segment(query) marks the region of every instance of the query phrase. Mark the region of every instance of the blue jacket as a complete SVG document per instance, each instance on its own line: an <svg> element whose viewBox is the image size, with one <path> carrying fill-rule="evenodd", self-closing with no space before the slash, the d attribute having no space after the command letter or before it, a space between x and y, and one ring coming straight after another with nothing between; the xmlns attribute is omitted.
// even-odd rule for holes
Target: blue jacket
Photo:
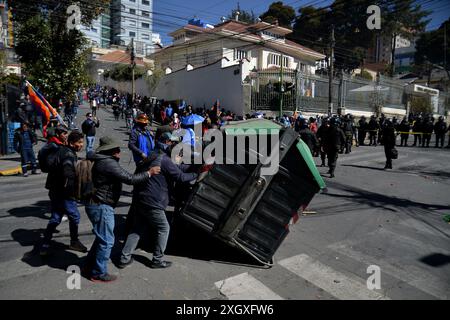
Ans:
<svg viewBox="0 0 450 320"><path fill-rule="evenodd" d="M135 126L131 133L129 142L128 147L132 151L134 160L137 163L141 162L143 159L141 155L144 152L148 157L155 147L155 143L151 134L149 130L142 130L139 126Z"/></svg>
<svg viewBox="0 0 450 320"><path fill-rule="evenodd" d="M157 158L145 167L141 168L141 170L148 170L148 167L160 165L161 169L161 174L153 176L145 182L135 186L134 192L138 195L139 202L147 206L154 208L165 210L169 202L169 185L175 182L189 182L197 178L197 173L186 173L182 171L179 166L176 165L169 156L161 153Z"/></svg>

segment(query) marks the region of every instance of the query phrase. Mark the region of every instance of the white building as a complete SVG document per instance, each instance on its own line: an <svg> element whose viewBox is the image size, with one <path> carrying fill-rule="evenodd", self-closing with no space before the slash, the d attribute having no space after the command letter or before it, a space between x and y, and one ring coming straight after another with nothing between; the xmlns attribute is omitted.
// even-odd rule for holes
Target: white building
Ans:
<svg viewBox="0 0 450 320"><path fill-rule="evenodd" d="M142 56L150 54L153 49L152 35L153 7L153 0L112 0L112 40L113 44L122 45L129 45L133 38L135 50L137 56Z"/></svg>
<svg viewBox="0 0 450 320"><path fill-rule="evenodd" d="M307 74L314 74L316 69L316 61L324 59L324 55L288 40L284 38L291 30L275 25L259 22L252 25L230 20L217 25L213 28L189 24L171 33L173 44L151 55L150 58L154 60L155 68L164 70L166 74L160 82L153 95L166 100L184 99L189 103L199 106L209 106L218 98L227 109L242 115L244 109L243 92L243 85L251 72L269 69L280 69L282 63L284 70L299 70Z"/></svg>

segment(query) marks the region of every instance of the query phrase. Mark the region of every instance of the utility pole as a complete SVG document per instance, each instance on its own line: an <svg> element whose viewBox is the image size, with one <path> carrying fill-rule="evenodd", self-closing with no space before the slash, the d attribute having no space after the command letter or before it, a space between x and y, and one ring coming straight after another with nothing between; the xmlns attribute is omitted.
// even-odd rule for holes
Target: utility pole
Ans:
<svg viewBox="0 0 450 320"><path fill-rule="evenodd" d="M282 53L280 59L281 59L280 74L280 111L279 117L281 121L281 118L283 114L283 95L284 91L283 84L283 59L284 57Z"/></svg>
<svg viewBox="0 0 450 320"><path fill-rule="evenodd" d="M329 102L328 112L330 116L333 112L333 103L332 99L333 93L333 77L334 67L333 69L334 61L334 52L335 42L334 29L334 25L332 25L331 36L330 50L329 65L329 95L328 104Z"/></svg>
<svg viewBox="0 0 450 320"><path fill-rule="evenodd" d="M131 41L131 49L130 56L131 60L132 78L132 100L134 103L135 95L135 62L134 43L134 38L132 38Z"/></svg>

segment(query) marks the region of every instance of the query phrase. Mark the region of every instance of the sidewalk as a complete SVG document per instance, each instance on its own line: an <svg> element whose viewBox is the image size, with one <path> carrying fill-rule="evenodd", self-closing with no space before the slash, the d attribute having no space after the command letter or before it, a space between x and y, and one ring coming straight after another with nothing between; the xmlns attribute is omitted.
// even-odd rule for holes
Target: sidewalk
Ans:
<svg viewBox="0 0 450 320"><path fill-rule="evenodd" d="M0 176L5 176L18 175L22 174L21 163L21 156L17 152L11 154L0 156ZM35 152L36 160L37 162L37 155L44 142L42 137L38 133L38 143L33 148Z"/></svg>

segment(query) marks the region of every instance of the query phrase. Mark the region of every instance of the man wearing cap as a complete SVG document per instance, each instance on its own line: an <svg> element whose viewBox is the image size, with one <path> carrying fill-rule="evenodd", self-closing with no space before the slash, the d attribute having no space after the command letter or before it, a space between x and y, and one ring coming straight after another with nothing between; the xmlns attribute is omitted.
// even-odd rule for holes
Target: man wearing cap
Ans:
<svg viewBox="0 0 450 320"><path fill-rule="evenodd" d="M154 140L152 135L148 129L146 128L149 122L147 114L141 114L137 116L135 121L136 123L131 133L129 142L128 147L132 151L134 160L137 166L141 162L148 157L153 150L155 146Z"/></svg>
<svg viewBox="0 0 450 320"><path fill-rule="evenodd" d="M165 214L165 210L169 202L169 186L174 182L189 182L194 180L198 177L196 173L186 173L178 166L174 163L170 157L171 147L180 140L169 132L163 132L158 142L157 147L159 156L152 155L153 160L144 163L141 170L146 170L151 166L160 165L162 174L153 176L146 182L135 186L134 194L136 195L136 220L132 231L128 236L122 252L118 268L124 268L133 262L132 254L136 248L141 237L145 233L147 224L154 230L155 238L155 242L152 261L150 265L151 268L166 268L171 266L171 262L163 260L166 247L169 235L170 228Z"/></svg>
<svg viewBox="0 0 450 320"><path fill-rule="evenodd" d="M86 115L86 119L82 124L82 132L85 134L86 138L86 153L93 150L94 145L95 141L96 130L99 126L99 121L95 116L93 119L92 113L87 113Z"/></svg>
<svg viewBox="0 0 450 320"><path fill-rule="evenodd" d="M100 140L100 146L96 149L96 153L92 152L88 153L87 158L94 161L92 169L92 180L94 189L94 193L90 202L86 204L86 212L93 226L93 232L97 236L89 252L86 265L84 271L89 274L90 279L95 282L108 282L116 280L116 276L108 274L107 269L107 265L114 242L114 209L117 205L122 191L122 183L133 185L146 182L153 175L159 174L160 168L156 166L150 168L146 171L139 173L133 175L125 170L119 165L120 153L120 145L116 141L109 137L102 137Z"/></svg>
<svg viewBox="0 0 450 320"><path fill-rule="evenodd" d="M61 222L64 215L68 215L71 240L69 249L82 252L86 252L87 248L81 243L78 237L78 227L80 219L80 214L77 207L76 194L76 185L75 181L76 177L75 165L77 161L77 154L83 147L83 133L76 131L71 132L66 141L67 130L62 127L58 127L55 131L57 135L49 139L49 143L56 143L58 148L57 152L57 163L49 171L45 187L49 190L49 195L51 203L51 218L44 233L44 237L40 252L42 256L48 255L52 236L58 226Z"/></svg>

